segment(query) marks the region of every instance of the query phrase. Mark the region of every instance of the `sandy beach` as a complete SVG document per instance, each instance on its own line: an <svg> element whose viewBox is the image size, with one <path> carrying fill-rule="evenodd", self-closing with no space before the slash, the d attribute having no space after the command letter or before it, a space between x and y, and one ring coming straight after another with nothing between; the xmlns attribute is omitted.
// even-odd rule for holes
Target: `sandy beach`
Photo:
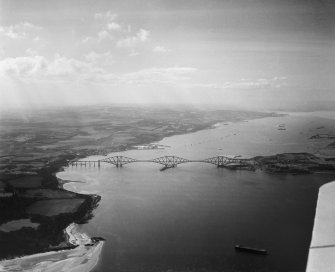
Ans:
<svg viewBox="0 0 335 272"><path fill-rule="evenodd" d="M103 247L104 242L100 241L94 242L84 233L79 232L77 229L77 225L73 223L67 227L65 231L68 237L69 242L76 247L71 249L56 251L52 251L44 253L36 254L13 259L0 262L0 271L32 271L58 272L62 271L67 272L71 271L72 272L78 271L82 272L91 271L99 261L99 257Z"/></svg>

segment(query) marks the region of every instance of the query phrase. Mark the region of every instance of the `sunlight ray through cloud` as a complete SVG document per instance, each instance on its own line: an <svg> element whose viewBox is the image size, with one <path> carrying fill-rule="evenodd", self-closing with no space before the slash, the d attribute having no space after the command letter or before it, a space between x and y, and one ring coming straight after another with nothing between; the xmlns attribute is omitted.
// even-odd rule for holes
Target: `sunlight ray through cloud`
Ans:
<svg viewBox="0 0 335 272"><path fill-rule="evenodd" d="M31 9L28 16L20 16L13 13L9 18L5 10L0 25L0 71L3 79L0 83L0 88L5 88L7 92L13 92L16 87L34 83L35 90L48 88L46 81L63 89L66 83L86 84L95 88L110 86L125 88L144 86L151 92L159 90L165 97L170 88L179 89L181 96L193 89L193 99L201 104L207 92L227 92L246 105L251 105L242 99L253 92L255 101L259 102L262 98L256 98L266 89L269 94L277 90L273 100L274 104L277 96L290 90L293 97L298 97L306 92L329 92L335 83L331 74L335 67L331 23L333 19L327 15L322 22L316 21L311 12L324 14L322 7L296 3L288 8L282 3L271 3L261 6L257 3L243 7L239 0L234 3L216 2L211 5L207 3L197 4L191 9L186 8L182 11L172 3L165 7L150 2L146 7L135 3L131 9L116 2L114 6L107 3L94 5L90 8L76 9L74 4L69 4L69 12L60 13L57 17L52 10L54 3L38 16ZM287 14L286 21L281 17L283 13ZM211 13L211 20L203 19ZM237 17L245 20L235 21ZM86 87L81 92L87 92ZM311 96L304 96L307 100Z"/></svg>

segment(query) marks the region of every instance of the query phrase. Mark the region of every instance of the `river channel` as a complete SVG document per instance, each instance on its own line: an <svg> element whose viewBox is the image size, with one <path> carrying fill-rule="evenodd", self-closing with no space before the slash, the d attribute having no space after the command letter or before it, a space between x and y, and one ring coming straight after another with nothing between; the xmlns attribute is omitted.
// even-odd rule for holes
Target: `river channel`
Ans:
<svg viewBox="0 0 335 272"><path fill-rule="evenodd" d="M271 174L260 171L234 171L202 163L189 163L164 171L159 171L160 165L152 163L132 163L120 168L107 164L102 164L100 168L86 167L68 167L56 176L65 180L80 181L65 184L65 189L83 193L93 193L101 195L102 199L99 206L94 212L94 217L86 224L80 226L81 230L92 236L101 236L107 239L96 271L117 271L121 272L178 271L304 271L312 232L318 189L322 184L335 180L335 175L328 174L292 175ZM164 146L160 149L142 150L132 150L107 156L121 155L139 159L150 159L167 155L175 155L190 159L202 159L220 155L239 155L246 157L261 155L270 155L286 152L305 152L318 153L319 149L327 144L329 140L312 140L308 138L317 133L334 131L334 120L315 114L291 114L286 116L266 118L242 122L218 124L215 128L188 134L169 137L157 143ZM270 255L262 256L237 252L233 249L236 244L240 244L268 249ZM278 126L284 124L286 130L278 130ZM85 159L102 159L96 156Z"/></svg>

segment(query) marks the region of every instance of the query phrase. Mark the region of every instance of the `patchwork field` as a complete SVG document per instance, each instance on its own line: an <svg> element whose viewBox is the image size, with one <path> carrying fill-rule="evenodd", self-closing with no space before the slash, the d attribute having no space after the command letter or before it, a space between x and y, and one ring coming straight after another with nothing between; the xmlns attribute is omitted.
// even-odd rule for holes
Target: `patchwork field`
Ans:
<svg viewBox="0 0 335 272"><path fill-rule="evenodd" d="M75 213L79 207L84 201L84 199L56 199L54 200L42 200L38 201L27 207L27 213L32 215L36 214L44 216L53 216L58 215L64 213Z"/></svg>

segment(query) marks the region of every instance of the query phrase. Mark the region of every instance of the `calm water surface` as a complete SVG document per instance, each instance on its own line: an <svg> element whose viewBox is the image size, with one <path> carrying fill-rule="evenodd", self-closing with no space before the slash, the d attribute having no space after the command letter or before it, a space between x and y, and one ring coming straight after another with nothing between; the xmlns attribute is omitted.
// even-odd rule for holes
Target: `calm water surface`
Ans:
<svg viewBox="0 0 335 272"><path fill-rule="evenodd" d="M298 176L269 174L259 171L232 171L201 163L186 164L161 172L159 165L147 163L135 163L119 168L106 164L100 168L69 168L57 175L61 178L83 182L66 184L66 189L86 193L96 193L102 196L101 204L94 212L94 218L87 224L81 226L82 230L93 236L101 236L107 239L97 271L257 271L304 271L312 232L318 189L324 183L335 180L335 175L323 174L304 175ZM325 126L324 130L333 130L334 120L320 117L294 115L277 118L266 118L252 121L221 125L216 128L195 133L165 138L159 143L169 146L163 150L131 150L121 154L130 157L148 159L166 155L177 155L192 159L205 158L223 154L230 154L248 156L304 151L315 152L328 142L314 141L307 139L319 130L320 124ZM269 249L270 256L259 256L235 252L234 244L242 244ZM286 124L287 131L278 131L277 126L282 123Z"/></svg>

